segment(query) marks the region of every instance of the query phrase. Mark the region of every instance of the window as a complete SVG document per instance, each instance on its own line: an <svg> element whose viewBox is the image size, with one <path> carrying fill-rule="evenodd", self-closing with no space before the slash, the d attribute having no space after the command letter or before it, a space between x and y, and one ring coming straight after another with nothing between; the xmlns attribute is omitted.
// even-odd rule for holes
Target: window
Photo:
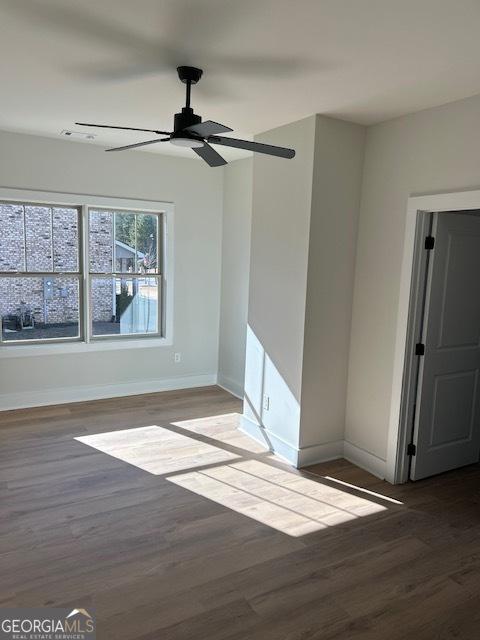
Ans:
<svg viewBox="0 0 480 640"><path fill-rule="evenodd" d="M55 342L88 342L129 337L163 337L165 324L164 235L165 213L91 205L35 204L28 202L12 202L0 200L0 292L1 346L17 344Z"/></svg>
<svg viewBox="0 0 480 640"><path fill-rule="evenodd" d="M158 215L143 213L96 209L91 208L89 212L89 269L91 312L91 336L154 334L160 334L159 301L161 297L159 225Z"/></svg>

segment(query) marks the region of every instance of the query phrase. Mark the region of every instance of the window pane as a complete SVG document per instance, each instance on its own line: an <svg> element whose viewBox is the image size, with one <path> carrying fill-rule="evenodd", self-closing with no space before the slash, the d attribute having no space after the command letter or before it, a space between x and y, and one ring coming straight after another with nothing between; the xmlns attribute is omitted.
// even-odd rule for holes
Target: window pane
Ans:
<svg viewBox="0 0 480 640"><path fill-rule="evenodd" d="M32 272L50 272L53 270L52 239L52 213L50 207L40 206L25 206L25 230L26 252L26 270Z"/></svg>
<svg viewBox="0 0 480 640"><path fill-rule="evenodd" d="M53 208L53 255L54 271L67 272L74 272L79 270L78 255L78 211L73 208Z"/></svg>
<svg viewBox="0 0 480 640"><path fill-rule="evenodd" d="M52 211L50 207L30 206L25 206L25 235L27 255L27 262L26 271L53 271L52 252Z"/></svg>
<svg viewBox="0 0 480 640"><path fill-rule="evenodd" d="M115 212L115 271L123 273L129 273L138 271L136 264L135 243L135 214L131 213Z"/></svg>
<svg viewBox="0 0 480 640"><path fill-rule="evenodd" d="M137 214L137 258L138 272L156 273L159 269L159 265L157 253L158 235L158 216L149 214Z"/></svg>
<svg viewBox="0 0 480 640"><path fill-rule="evenodd" d="M91 283L92 334L95 336L116 334L123 335L158 333L159 306L158 301L158 277L93 277Z"/></svg>
<svg viewBox="0 0 480 640"><path fill-rule="evenodd" d="M53 277L4 276L0 278L0 314L2 321L2 339L6 341L13 340L37 340L49 338L75 337L79 336L79 282L77 278L59 276Z"/></svg>
<svg viewBox="0 0 480 640"><path fill-rule="evenodd" d="M12 272L24 270L25 266L24 227L23 210L23 206L16 204L1 204L0 209L1 232L0 235L0 271Z"/></svg>
<svg viewBox="0 0 480 640"><path fill-rule="evenodd" d="M89 215L89 253L90 271L100 273L111 273L113 265L113 213L109 211L95 210L90 210Z"/></svg>
<svg viewBox="0 0 480 640"><path fill-rule="evenodd" d="M91 209L89 213L90 273L159 273L159 257L157 253L159 230L159 218L157 214L153 214L108 210L109 211Z"/></svg>

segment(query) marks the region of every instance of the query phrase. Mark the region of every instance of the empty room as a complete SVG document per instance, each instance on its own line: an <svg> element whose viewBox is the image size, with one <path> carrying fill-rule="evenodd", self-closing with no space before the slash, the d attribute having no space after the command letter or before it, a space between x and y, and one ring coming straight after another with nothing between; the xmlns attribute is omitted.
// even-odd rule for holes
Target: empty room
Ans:
<svg viewBox="0 0 480 640"><path fill-rule="evenodd" d="M0 0L0 639L19 640L473 640L480 637L480 28L480 2L465 0Z"/></svg>

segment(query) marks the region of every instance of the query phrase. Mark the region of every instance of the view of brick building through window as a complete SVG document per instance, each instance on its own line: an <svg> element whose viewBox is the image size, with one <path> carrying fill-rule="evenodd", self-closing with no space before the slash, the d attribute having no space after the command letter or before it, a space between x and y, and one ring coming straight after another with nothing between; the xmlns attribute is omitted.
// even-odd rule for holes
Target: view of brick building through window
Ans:
<svg viewBox="0 0 480 640"><path fill-rule="evenodd" d="M82 335L82 319L81 296L86 294L82 289L84 281L82 271L82 241L79 226L80 209L70 207L2 203L0 207L0 215L2 232L0 236L0 316L2 323L2 337L3 341L62 338L74 338ZM91 209L88 218L88 268L90 288L90 330L92 336L157 333L159 313L158 282L158 235L159 219L156 214L130 213Z"/></svg>

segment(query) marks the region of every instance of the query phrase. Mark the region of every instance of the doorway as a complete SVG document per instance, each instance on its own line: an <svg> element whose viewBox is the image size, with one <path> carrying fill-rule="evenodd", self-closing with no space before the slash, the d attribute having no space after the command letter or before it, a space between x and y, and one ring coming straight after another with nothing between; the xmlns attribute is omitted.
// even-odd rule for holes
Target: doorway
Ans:
<svg viewBox="0 0 480 640"><path fill-rule="evenodd" d="M406 354L402 402L405 449L403 453L404 479L417 480L477 462L480 454L480 211L446 211L439 213L417 212L411 295L407 330L409 337L406 347L414 353Z"/></svg>

